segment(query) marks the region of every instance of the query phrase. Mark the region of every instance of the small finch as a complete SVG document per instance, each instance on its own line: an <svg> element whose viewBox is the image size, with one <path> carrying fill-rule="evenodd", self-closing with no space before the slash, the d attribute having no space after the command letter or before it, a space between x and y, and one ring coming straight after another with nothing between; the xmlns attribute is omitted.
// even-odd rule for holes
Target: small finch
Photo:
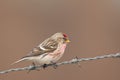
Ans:
<svg viewBox="0 0 120 80"><path fill-rule="evenodd" d="M61 32L57 32L59 33L56 33L44 41L36 47L31 50L29 54L23 57L19 60L13 63L13 64L23 61L32 61L33 63L37 63L41 65L49 64L54 63L55 63L63 56L67 43L70 42L67 35Z"/></svg>

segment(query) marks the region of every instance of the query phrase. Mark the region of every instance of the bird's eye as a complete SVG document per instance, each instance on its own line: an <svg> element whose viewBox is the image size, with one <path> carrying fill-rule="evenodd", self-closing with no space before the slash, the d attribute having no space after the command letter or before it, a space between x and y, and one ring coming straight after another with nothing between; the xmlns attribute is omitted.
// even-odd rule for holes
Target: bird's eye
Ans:
<svg viewBox="0 0 120 80"><path fill-rule="evenodd" d="M67 40L65 37L62 39L66 41Z"/></svg>

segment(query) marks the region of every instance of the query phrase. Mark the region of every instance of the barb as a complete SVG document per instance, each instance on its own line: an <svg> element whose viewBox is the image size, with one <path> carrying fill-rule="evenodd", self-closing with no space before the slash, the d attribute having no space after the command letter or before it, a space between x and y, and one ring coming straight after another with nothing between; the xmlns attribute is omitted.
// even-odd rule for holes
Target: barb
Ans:
<svg viewBox="0 0 120 80"><path fill-rule="evenodd" d="M71 60L62 62L61 63L51 64L47 64L46 67L53 66L58 66L68 64L73 64L78 63L84 61L96 60L100 59L109 58L115 58L120 57L120 53L115 53L117 54L111 54L99 56L88 58L79 58L77 57ZM28 70L34 70L41 69L44 67L40 65L35 66L31 65L32 66L29 66L21 68L15 68L6 70L0 71L0 75L1 74L17 71L21 71Z"/></svg>

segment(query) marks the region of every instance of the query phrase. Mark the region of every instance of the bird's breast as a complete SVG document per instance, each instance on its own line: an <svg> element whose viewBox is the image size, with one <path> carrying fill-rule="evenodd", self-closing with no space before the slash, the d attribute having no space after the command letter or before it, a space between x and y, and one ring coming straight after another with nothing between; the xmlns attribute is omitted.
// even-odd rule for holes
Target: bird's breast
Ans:
<svg viewBox="0 0 120 80"><path fill-rule="evenodd" d="M62 44L59 49L56 50L52 53L48 54L48 56L52 58L53 62L55 62L59 60L63 55L66 47L66 44Z"/></svg>
<svg viewBox="0 0 120 80"><path fill-rule="evenodd" d="M39 62L40 64L48 64L52 62L57 62L62 57L66 47L66 44L62 44L59 48L59 49L56 49L55 51L46 54L45 56L44 55L42 55L38 57L37 62ZM43 57L44 56L44 57Z"/></svg>

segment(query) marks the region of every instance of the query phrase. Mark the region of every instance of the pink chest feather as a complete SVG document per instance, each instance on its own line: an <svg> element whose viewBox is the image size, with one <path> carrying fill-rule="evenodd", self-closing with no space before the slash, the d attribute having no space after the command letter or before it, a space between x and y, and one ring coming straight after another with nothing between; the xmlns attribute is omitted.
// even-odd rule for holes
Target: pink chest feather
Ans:
<svg viewBox="0 0 120 80"><path fill-rule="evenodd" d="M63 44L61 47L60 52L63 53L65 51L66 45L67 44Z"/></svg>
<svg viewBox="0 0 120 80"><path fill-rule="evenodd" d="M66 44L64 44L58 49L60 50L57 50L53 53L49 55L55 57L59 56L59 55L64 53L66 46Z"/></svg>

